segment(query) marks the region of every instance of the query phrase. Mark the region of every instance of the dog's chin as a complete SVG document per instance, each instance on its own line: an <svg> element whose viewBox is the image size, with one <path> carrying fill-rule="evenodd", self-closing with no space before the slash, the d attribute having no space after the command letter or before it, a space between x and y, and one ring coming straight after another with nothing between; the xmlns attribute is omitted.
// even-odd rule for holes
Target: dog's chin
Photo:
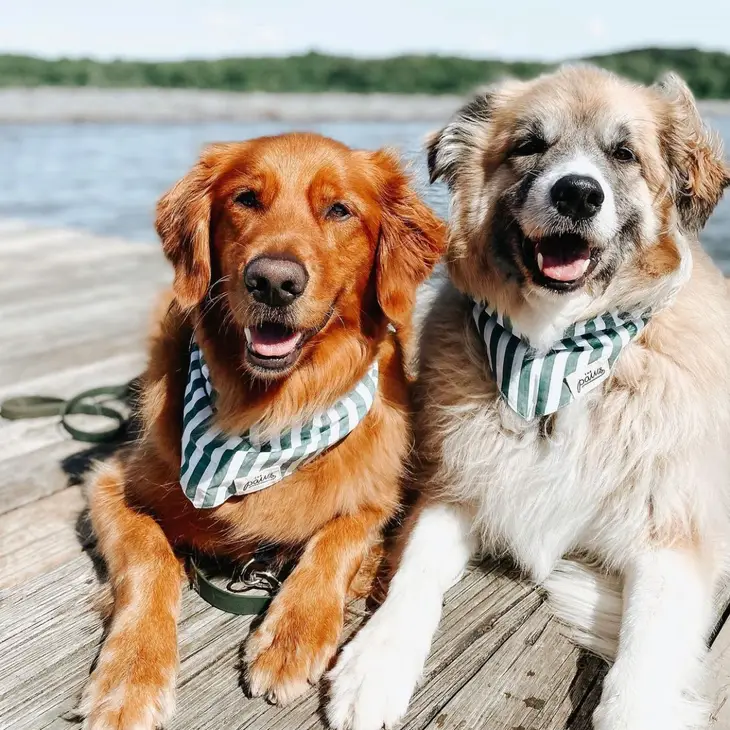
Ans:
<svg viewBox="0 0 730 730"><path fill-rule="evenodd" d="M293 371L300 360L306 344L327 325L331 317L331 310L320 325L309 329L293 327L276 321L265 321L260 324L244 327L246 343L244 364L249 372L260 379L275 380L283 378Z"/></svg>
<svg viewBox="0 0 730 730"><path fill-rule="evenodd" d="M582 288L590 278L599 262L600 254L587 240L578 234L564 233L565 234L548 235L538 238L530 238L523 235L521 248L524 265L528 272L532 281L536 286L558 293L567 293L576 291Z"/></svg>

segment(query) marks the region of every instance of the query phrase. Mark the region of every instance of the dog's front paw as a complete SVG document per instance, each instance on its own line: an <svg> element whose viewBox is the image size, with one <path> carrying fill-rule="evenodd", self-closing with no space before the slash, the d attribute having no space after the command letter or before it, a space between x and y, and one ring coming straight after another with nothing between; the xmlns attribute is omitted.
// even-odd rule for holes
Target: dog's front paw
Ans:
<svg viewBox="0 0 730 730"><path fill-rule="evenodd" d="M664 707L652 707L647 713L647 708L639 706L634 706L624 698L616 696L603 697L593 715L593 730L687 730L681 724L677 724L677 719L669 716Z"/></svg>
<svg viewBox="0 0 730 730"><path fill-rule="evenodd" d="M131 642L124 643L121 636L116 639L108 639L99 658L99 662L84 690L79 707L79 714L85 718L83 730L153 730L162 726L171 718L175 708L175 681L177 661L161 664L149 650L154 641L148 641L145 646L136 646Z"/></svg>
<svg viewBox="0 0 730 730"><path fill-rule="evenodd" d="M679 693L673 693L655 677L643 677L637 681L635 677L631 680L632 675L617 663L607 675L604 684L601 700L593 715L593 730L688 730L707 726L709 715L707 706L698 699L692 699Z"/></svg>
<svg viewBox="0 0 730 730"><path fill-rule="evenodd" d="M390 631L384 615L376 613L370 621L344 649L334 669L328 676L330 683L330 700L326 710L329 723L333 730L380 730L384 727L389 730L399 724L406 713L413 692L421 675L422 661L398 641L399 637Z"/></svg>
<svg viewBox="0 0 730 730"><path fill-rule="evenodd" d="M593 730L696 730L707 727L709 719L709 711L705 704L700 700L686 699L673 703L667 698L661 698L657 701L631 702L616 696L604 696L593 715Z"/></svg>
<svg viewBox="0 0 730 730"><path fill-rule="evenodd" d="M311 605L306 603L298 605L289 600L275 601L262 624L249 638L245 646L244 655L246 682L252 697L265 696L268 701L280 705L286 705L304 693L309 687L320 679L336 652L343 621L343 609L335 606ZM287 598L282 594L279 598Z"/></svg>

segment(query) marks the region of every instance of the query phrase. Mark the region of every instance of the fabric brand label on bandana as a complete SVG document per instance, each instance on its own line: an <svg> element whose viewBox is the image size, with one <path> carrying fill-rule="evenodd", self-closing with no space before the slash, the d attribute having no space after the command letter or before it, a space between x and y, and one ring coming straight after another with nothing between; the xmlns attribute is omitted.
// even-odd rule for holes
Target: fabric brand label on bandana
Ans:
<svg viewBox="0 0 730 730"><path fill-rule="evenodd" d="M246 494L259 491L279 481L283 478L280 467L277 466L270 469L263 470L253 477L237 478L232 480L237 494Z"/></svg>
<svg viewBox="0 0 730 730"><path fill-rule="evenodd" d="M606 358L595 362L587 364L585 367L565 377L565 381L574 397L576 398L596 388L608 378L610 374L610 361Z"/></svg>
<svg viewBox="0 0 730 730"><path fill-rule="evenodd" d="M472 316L485 345L488 362L500 392L512 409L527 420L551 414L598 387L608 379L611 369L622 351L645 326L650 317L646 312L623 313L611 312L592 319L574 324L565 331L564 337L545 353L537 353L528 343L513 332L511 322L484 303L476 302L474 306Z"/></svg>
<svg viewBox="0 0 730 730"><path fill-rule="evenodd" d="M214 424L216 394L202 353L196 342L191 342L187 385L184 402L180 483L187 498L198 508L215 508L231 497L253 493L274 485L293 473L296 469L342 440L362 421L373 405L378 385L378 363L374 362L356 388L327 409L317 413L307 422L295 425L263 441L255 426L242 435L228 436Z"/></svg>

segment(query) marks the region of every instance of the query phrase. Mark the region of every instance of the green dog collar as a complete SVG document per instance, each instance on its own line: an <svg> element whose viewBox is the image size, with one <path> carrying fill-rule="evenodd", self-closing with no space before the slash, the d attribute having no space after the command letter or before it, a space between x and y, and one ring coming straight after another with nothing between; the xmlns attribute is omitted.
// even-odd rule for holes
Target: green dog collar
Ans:
<svg viewBox="0 0 730 730"><path fill-rule="evenodd" d="M190 568L191 586L208 604L223 611L238 615L258 615L266 609L281 584L278 575L270 567L268 561L255 556L241 568L235 571L224 587L217 582L210 572L203 568L194 557L189 560Z"/></svg>

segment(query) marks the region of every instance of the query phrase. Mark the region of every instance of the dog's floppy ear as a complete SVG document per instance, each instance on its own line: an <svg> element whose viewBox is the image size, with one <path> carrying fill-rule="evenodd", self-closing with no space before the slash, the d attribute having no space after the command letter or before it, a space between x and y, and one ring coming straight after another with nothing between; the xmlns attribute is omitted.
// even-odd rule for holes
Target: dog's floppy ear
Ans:
<svg viewBox="0 0 730 730"><path fill-rule="evenodd" d="M445 246L445 225L418 196L401 166L397 154L387 150L380 150L371 155L377 170L379 195L382 215L376 259L376 286L378 303L388 319L396 325L408 325L415 302L416 289L430 274L443 253Z"/></svg>
<svg viewBox="0 0 730 730"><path fill-rule="evenodd" d="M433 134L426 140L427 162L431 184L442 178L452 190L459 172L464 168L464 162L473 159L478 159L478 150L483 149L489 126L495 111L503 102L524 87L524 82L513 79L507 79L489 86L482 90L466 104L458 110L443 129Z"/></svg>
<svg viewBox="0 0 730 730"><path fill-rule="evenodd" d="M663 133L665 151L674 179L674 195L681 225L688 230L696 232L702 228L719 201L725 188L730 184L730 169L723 158L723 150L720 138L704 126L691 91L684 81L677 74L669 73L657 82L656 87L669 104L669 111Z"/></svg>
<svg viewBox="0 0 730 730"><path fill-rule="evenodd" d="M189 309L200 303L205 296L210 284L211 272L210 250L211 188L214 177L214 168L219 146L213 145L205 150L197 164L160 199L157 206L156 229L160 237L165 255L174 267L174 277L173 290L178 304L184 309Z"/></svg>
<svg viewBox="0 0 730 730"><path fill-rule="evenodd" d="M464 159L476 149L492 114L495 95L494 90L487 90L475 97L461 108L457 112L443 129L431 135L426 141L427 160L430 182L433 183L442 178L449 187L453 186L458 171Z"/></svg>

